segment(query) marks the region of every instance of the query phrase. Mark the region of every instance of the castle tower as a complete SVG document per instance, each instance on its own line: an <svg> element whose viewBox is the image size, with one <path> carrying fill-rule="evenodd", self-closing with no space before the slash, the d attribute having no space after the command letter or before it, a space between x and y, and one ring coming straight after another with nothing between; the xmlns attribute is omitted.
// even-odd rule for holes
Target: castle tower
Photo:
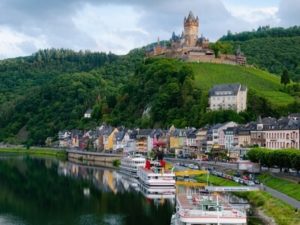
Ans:
<svg viewBox="0 0 300 225"><path fill-rule="evenodd" d="M190 12L187 18L185 16L184 21L184 46L187 47L195 47L198 39L199 20L198 15L196 18L190 10Z"/></svg>

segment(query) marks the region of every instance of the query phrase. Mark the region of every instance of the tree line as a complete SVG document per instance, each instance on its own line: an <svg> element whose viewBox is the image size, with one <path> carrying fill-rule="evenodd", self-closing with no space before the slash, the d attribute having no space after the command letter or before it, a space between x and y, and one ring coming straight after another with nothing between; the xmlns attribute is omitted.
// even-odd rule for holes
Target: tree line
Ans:
<svg viewBox="0 0 300 225"><path fill-rule="evenodd" d="M252 162L259 163L263 166L270 168L274 168L276 167L280 169L281 172L282 170L283 169L293 169L297 171L298 173L300 170L300 151L298 150L291 149L273 150L261 148L254 148L256 149L251 149L247 154L248 157Z"/></svg>
<svg viewBox="0 0 300 225"><path fill-rule="evenodd" d="M278 37L291 37L300 36L300 26L295 26L288 28L276 27L272 28L269 26L261 26L257 28L257 30L241 32L239 33L233 33L230 31L227 32L227 34L220 38L220 41L245 41L256 38Z"/></svg>

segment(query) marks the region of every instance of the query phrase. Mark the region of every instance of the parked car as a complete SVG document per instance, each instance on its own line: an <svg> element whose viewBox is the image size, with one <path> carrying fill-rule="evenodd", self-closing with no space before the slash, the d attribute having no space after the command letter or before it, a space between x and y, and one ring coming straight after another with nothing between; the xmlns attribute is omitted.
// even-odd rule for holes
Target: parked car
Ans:
<svg viewBox="0 0 300 225"><path fill-rule="evenodd" d="M253 181L249 180L247 182L248 187L249 186L254 186L255 184Z"/></svg>
<svg viewBox="0 0 300 225"><path fill-rule="evenodd" d="M249 178L250 177L246 176L241 177L245 180L249 180Z"/></svg>

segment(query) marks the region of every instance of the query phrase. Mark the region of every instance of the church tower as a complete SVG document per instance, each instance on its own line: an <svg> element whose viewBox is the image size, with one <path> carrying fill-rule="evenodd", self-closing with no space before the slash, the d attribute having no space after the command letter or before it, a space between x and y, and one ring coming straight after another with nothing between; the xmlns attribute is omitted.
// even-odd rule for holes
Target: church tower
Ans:
<svg viewBox="0 0 300 225"><path fill-rule="evenodd" d="M196 18L191 11L190 12L187 18L185 16L184 21L184 46L187 47L195 47L197 43L198 38L199 20L198 15Z"/></svg>

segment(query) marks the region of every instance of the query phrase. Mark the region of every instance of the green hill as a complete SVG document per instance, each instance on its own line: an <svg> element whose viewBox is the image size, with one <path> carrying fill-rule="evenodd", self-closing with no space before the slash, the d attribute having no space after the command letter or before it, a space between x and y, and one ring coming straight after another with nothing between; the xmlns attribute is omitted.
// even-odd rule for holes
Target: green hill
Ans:
<svg viewBox="0 0 300 225"><path fill-rule="evenodd" d="M195 80L199 88L208 91L212 86L216 84L229 83L234 83L238 82L248 86L250 90L256 92L258 96L264 97L268 101L275 106L286 106L293 103L296 99L294 97L282 91L283 87L280 83L280 78L277 76L261 70L256 68L239 66L227 65L220 64L198 63L193 63L192 65L195 75Z"/></svg>
<svg viewBox="0 0 300 225"><path fill-rule="evenodd" d="M236 33L236 34L229 33L221 38L220 41L231 42L235 49L240 45L242 50L247 57L248 64L255 65L272 73L279 75L281 75L284 69L288 70L291 78L295 81L300 81L300 27L298 26L287 28L281 28L259 27L256 31Z"/></svg>
<svg viewBox="0 0 300 225"><path fill-rule="evenodd" d="M135 50L125 56L116 56L111 54L82 52L75 52L68 50L57 50L53 49L40 51L32 56L0 61L0 142L23 143L43 145L47 137L56 137L58 131L65 129L89 129L103 122L117 126L122 125L129 127L159 127L166 128L173 124L178 127L193 126L199 127L209 123L225 122L231 120L242 123L256 119L256 115L269 116L279 116L298 111L300 107L297 99L288 93L289 87L283 92L283 87L279 83L279 78L269 73L258 69L238 66L203 63L188 63L172 59L151 58L144 60L144 50ZM208 100L208 91L214 84L223 83L235 83L238 82L247 85L249 89L248 100L248 111L238 114L232 111L207 112ZM92 118L88 119L83 118L84 112L89 108L93 109Z"/></svg>

